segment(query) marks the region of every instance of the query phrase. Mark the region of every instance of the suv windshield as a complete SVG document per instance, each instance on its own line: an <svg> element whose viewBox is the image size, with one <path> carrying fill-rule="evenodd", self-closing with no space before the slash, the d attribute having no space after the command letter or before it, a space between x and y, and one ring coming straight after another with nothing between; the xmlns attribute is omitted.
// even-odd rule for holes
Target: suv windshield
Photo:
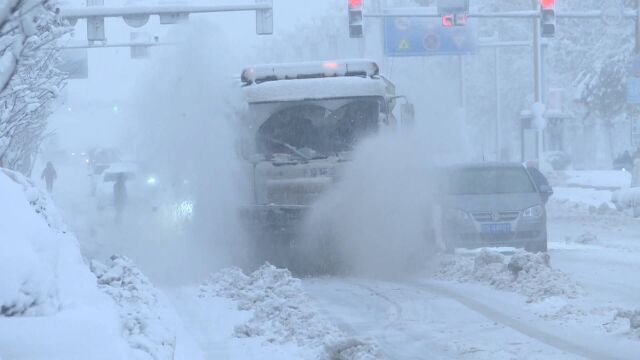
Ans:
<svg viewBox="0 0 640 360"><path fill-rule="evenodd" d="M278 111L269 117L259 129L256 138L256 145L259 152L268 155L280 153L289 154L304 154L306 158L323 157L351 150L357 141L367 135L375 132L378 128L378 119L381 108L380 101L376 98L364 98L344 101L334 109L323 106L322 102L310 103L305 103Z"/></svg>
<svg viewBox="0 0 640 360"><path fill-rule="evenodd" d="M466 168L450 170L448 173L447 184L449 194L457 195L488 194L530 193L536 192L535 188L529 176L524 168L512 167L497 167L491 168Z"/></svg>

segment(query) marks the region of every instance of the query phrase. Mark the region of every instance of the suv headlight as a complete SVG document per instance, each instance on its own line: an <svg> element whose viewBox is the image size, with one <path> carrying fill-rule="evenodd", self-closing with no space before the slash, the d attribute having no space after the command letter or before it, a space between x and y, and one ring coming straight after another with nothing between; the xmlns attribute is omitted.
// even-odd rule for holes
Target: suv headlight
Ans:
<svg viewBox="0 0 640 360"><path fill-rule="evenodd" d="M448 209L446 212L446 216L448 220L468 220L470 217L468 213L462 210L458 209Z"/></svg>
<svg viewBox="0 0 640 360"><path fill-rule="evenodd" d="M542 217L544 213L544 209L541 205L537 205L532 207L531 207L523 211L523 217L536 218Z"/></svg>

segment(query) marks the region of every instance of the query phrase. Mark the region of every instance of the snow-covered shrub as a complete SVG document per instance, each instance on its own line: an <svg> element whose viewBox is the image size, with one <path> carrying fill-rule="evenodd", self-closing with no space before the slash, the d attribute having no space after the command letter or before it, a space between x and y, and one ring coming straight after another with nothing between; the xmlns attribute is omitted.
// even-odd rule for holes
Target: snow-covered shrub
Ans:
<svg viewBox="0 0 640 360"><path fill-rule="evenodd" d="M96 275L99 287L112 298L118 306L122 325L123 336L134 350L138 351L138 358L143 359L168 360L173 358L175 350L175 337L164 324L161 315L163 311L158 292L146 276L128 258L119 256L112 256L106 264L95 261L91 261L91 271Z"/></svg>
<svg viewBox="0 0 640 360"><path fill-rule="evenodd" d="M440 279L467 282L477 282L489 284L499 289L513 291L527 296L527 302L536 302L552 296L562 296L574 299L581 291L580 287L564 273L551 267L549 254L545 253L534 254L522 251L517 252L511 256L506 256L495 251L484 250L473 256L455 255L448 258L441 263L435 277Z"/></svg>
<svg viewBox="0 0 640 360"><path fill-rule="evenodd" d="M377 359L381 357L377 345L349 338L324 319L313 307L302 289L299 279L293 278L288 270L275 268L267 263L251 274L246 276L240 269L234 268L226 269L212 275L201 287L199 296L214 296L230 298L238 302L239 309L252 312L253 316L249 321L236 327L234 333L235 337L264 337L268 342L281 344L292 342L302 347L309 347L319 350L322 359L347 359L352 360Z"/></svg>

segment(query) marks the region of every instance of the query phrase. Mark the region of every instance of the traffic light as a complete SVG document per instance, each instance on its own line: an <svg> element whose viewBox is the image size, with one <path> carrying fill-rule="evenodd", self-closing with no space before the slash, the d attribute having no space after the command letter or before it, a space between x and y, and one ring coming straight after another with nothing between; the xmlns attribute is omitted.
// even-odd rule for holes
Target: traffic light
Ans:
<svg viewBox="0 0 640 360"><path fill-rule="evenodd" d="M348 0L349 27L349 34L351 38L363 38L363 12L362 12L364 0Z"/></svg>
<svg viewBox="0 0 640 360"><path fill-rule="evenodd" d="M441 18L443 27L451 27L455 26L454 19L454 15L450 14L451 15L443 15Z"/></svg>
<svg viewBox="0 0 640 360"><path fill-rule="evenodd" d="M468 22L468 14L464 13L458 13L460 14L455 14L443 15L441 18L443 27L466 26Z"/></svg>
<svg viewBox="0 0 640 360"><path fill-rule="evenodd" d="M469 9L469 0L437 0L438 13L441 17L443 27L465 26L467 25Z"/></svg>
<svg viewBox="0 0 640 360"><path fill-rule="evenodd" d="M555 0L540 0L541 8L540 26L541 36L547 38L551 38L555 36L556 28L555 4Z"/></svg>

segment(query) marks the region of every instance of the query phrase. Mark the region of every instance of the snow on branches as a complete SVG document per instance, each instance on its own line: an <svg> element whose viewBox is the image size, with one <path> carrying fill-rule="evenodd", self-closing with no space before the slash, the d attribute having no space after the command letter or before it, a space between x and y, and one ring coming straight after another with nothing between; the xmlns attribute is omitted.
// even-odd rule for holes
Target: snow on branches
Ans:
<svg viewBox="0 0 640 360"><path fill-rule="evenodd" d="M56 14L55 4L47 0L7 0L0 5L0 165L12 169L25 173L30 173L33 160L44 134L52 100L57 97L65 82L66 75L55 68L58 57L58 51L55 47L56 40L68 30Z"/></svg>

